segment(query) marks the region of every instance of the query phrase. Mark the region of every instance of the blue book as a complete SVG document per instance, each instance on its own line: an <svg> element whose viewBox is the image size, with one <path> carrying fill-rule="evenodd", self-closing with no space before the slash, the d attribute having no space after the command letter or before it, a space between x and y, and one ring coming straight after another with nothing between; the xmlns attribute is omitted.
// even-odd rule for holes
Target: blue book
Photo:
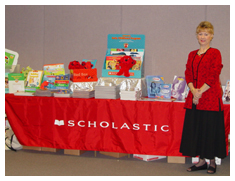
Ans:
<svg viewBox="0 0 235 181"><path fill-rule="evenodd" d="M160 87L160 93L158 94L159 98L164 99L171 99L171 84L161 84Z"/></svg>
<svg viewBox="0 0 235 181"><path fill-rule="evenodd" d="M147 86L148 97L153 98L159 97L158 96L158 95L160 92L160 85L163 84L164 84L164 80L163 76L159 75L160 76L146 76L146 80Z"/></svg>

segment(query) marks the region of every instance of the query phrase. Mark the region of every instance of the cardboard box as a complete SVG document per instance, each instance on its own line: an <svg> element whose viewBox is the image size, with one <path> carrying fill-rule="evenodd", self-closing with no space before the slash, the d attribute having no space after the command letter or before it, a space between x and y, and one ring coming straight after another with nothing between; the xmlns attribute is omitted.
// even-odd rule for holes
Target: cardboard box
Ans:
<svg viewBox="0 0 235 181"><path fill-rule="evenodd" d="M183 163L184 165L185 161L185 157L175 156L167 156L167 162L170 163Z"/></svg>
<svg viewBox="0 0 235 181"><path fill-rule="evenodd" d="M23 144L23 149L25 150L29 150L42 151L42 147L28 146L24 146Z"/></svg>
<svg viewBox="0 0 235 181"><path fill-rule="evenodd" d="M138 154L134 154L133 157L144 161L150 161L162 159L166 158L166 156L152 155L148 155Z"/></svg>
<svg viewBox="0 0 235 181"><path fill-rule="evenodd" d="M125 52L126 55L130 55L135 59L134 57L140 57L142 61L140 66L138 69L140 70L129 70L130 75L131 76L127 78L141 78L144 77L144 65L145 45L145 35L141 34L109 34L107 38L107 48L102 70L102 77L121 78L126 78L124 75L119 76L116 74L120 71L119 70L113 69L106 69L106 56L122 55L123 56ZM111 55L110 52L117 52ZM120 50L124 50L125 51L118 51ZM126 51L125 50L128 50L128 52Z"/></svg>
<svg viewBox="0 0 235 181"><path fill-rule="evenodd" d="M60 149L55 148L43 147L41 147L41 151L52 152L56 152Z"/></svg>
<svg viewBox="0 0 235 181"><path fill-rule="evenodd" d="M104 155L113 157L118 158L129 155L126 153L110 152L108 152L100 151L99 153Z"/></svg>
<svg viewBox="0 0 235 181"><path fill-rule="evenodd" d="M85 150L81 150L69 149L64 149L64 154L70 155L74 155L78 156L86 152Z"/></svg>

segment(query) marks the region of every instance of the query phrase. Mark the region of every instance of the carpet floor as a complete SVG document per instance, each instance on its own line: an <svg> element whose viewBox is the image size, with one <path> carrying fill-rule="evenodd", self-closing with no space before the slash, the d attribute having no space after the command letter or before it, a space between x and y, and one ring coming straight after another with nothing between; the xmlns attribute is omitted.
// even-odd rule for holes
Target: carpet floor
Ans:
<svg viewBox="0 0 235 181"><path fill-rule="evenodd" d="M187 172L186 169L192 165L191 158L186 158L185 164L175 163L168 163L166 158L159 160L150 161L148 162L133 158L133 155L116 158L104 155L97 152L95 156L94 151L88 151L79 156L67 155L64 154L63 150L60 150L55 153L49 152L26 150L20 150L16 152L12 151L5 151L5 176L230 176L230 155L223 159L221 165L217 166L217 172L214 174L207 174L205 170L193 172Z"/></svg>

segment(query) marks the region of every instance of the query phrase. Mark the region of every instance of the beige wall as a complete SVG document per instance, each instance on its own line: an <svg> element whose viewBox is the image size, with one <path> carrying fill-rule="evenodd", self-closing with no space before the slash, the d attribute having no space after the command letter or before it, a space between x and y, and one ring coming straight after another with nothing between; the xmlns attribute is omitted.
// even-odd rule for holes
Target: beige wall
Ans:
<svg viewBox="0 0 235 181"><path fill-rule="evenodd" d="M44 64L57 63L65 63L67 74L69 61L87 59L97 59L98 78L100 77L107 46L107 34L145 34L146 40L145 44L146 50L144 71L145 75L163 75L166 83L172 83L174 75L184 75L185 66L189 52L199 48L195 34L196 27L201 21L208 20L215 26L215 35L211 46L217 48L221 51L224 67L221 74L221 81L223 86L230 77L230 6L226 5L218 6L214 5L204 6L194 5L159 6L155 5L149 6L80 6L8 6L5 6L5 47L19 53L19 64L23 67L30 66L34 69L41 70Z"/></svg>

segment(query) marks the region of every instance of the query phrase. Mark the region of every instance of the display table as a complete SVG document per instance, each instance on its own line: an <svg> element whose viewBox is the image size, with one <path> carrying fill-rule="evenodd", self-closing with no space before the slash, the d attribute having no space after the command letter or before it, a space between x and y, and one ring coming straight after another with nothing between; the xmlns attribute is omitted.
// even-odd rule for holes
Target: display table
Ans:
<svg viewBox="0 0 235 181"><path fill-rule="evenodd" d="M129 101L105 99L93 99L42 97L37 97L15 96L12 94L5 94L5 110L10 124L20 143L26 146L47 147L61 149L68 149L87 150L139 154L173 156L183 156L179 151L185 111L183 107L185 103L175 102L143 101ZM228 151L228 135L230 131L230 105L225 103L225 127L227 151Z"/></svg>

